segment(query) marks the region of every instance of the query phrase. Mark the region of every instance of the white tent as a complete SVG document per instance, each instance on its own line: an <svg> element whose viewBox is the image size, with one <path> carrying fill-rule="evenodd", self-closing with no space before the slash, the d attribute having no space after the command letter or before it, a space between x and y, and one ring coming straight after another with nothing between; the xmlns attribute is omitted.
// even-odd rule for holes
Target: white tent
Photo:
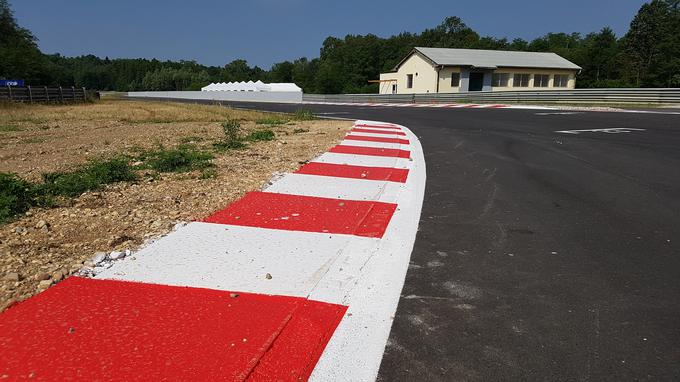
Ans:
<svg viewBox="0 0 680 382"><path fill-rule="evenodd" d="M256 92L302 92L302 89L293 83L277 83L267 84L260 81L255 82L251 81L245 82L216 83L212 83L202 88L201 91L233 91Z"/></svg>

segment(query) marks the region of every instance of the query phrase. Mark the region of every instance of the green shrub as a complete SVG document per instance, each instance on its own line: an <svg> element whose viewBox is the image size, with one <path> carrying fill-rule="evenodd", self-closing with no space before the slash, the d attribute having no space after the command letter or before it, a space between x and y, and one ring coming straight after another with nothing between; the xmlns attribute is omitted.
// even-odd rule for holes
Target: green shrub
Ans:
<svg viewBox="0 0 680 382"><path fill-rule="evenodd" d="M239 120L231 119L221 124L222 125L225 136L226 141L238 141L241 127Z"/></svg>
<svg viewBox="0 0 680 382"><path fill-rule="evenodd" d="M221 141L213 143L213 147L216 151L220 152L225 151L232 149L240 149L246 147L246 144L245 144L239 140L232 141L228 141L224 140L225 141Z"/></svg>
<svg viewBox="0 0 680 382"><path fill-rule="evenodd" d="M211 160L215 157L208 152L197 150L189 146L183 145L173 149L167 149L161 148L156 151L147 153L146 157L149 167L159 172L186 172L200 169L204 169L213 166Z"/></svg>
<svg viewBox="0 0 680 382"><path fill-rule="evenodd" d="M256 123L257 124L263 125L272 126L282 125L287 123L291 120L288 118L283 117L283 116L274 115L268 117L257 120Z"/></svg>
<svg viewBox="0 0 680 382"><path fill-rule="evenodd" d="M297 109L294 114L294 119L303 121L306 120L312 120L316 119L312 111L308 109Z"/></svg>
<svg viewBox="0 0 680 382"><path fill-rule="evenodd" d="M255 142L258 141L270 141L274 139L275 139L275 134L273 131L269 130L256 130L258 131L254 131L244 138L245 141Z"/></svg>
<svg viewBox="0 0 680 382"><path fill-rule="evenodd" d="M204 138L199 136L188 136L180 138L180 142L184 144L204 141Z"/></svg>
<svg viewBox="0 0 680 382"><path fill-rule="evenodd" d="M225 151L231 149L238 149L242 148L246 146L242 141L239 135L240 134L241 126L239 121L231 119L226 122L222 123L223 130L226 137L222 140L213 144L214 149L218 151Z"/></svg>
<svg viewBox="0 0 680 382"><path fill-rule="evenodd" d="M0 125L0 132L16 132L24 130L20 127L15 125L9 124L2 124L4 125Z"/></svg>
<svg viewBox="0 0 680 382"><path fill-rule="evenodd" d="M115 157L115 158L104 160L95 160L86 165L81 168L71 172L55 172L43 174L44 190L48 195L74 197L88 191L99 189L104 185L117 182L135 180L136 176L129 163L128 158L122 157Z"/></svg>
<svg viewBox="0 0 680 382"><path fill-rule="evenodd" d="M25 212L33 206L39 204L41 199L38 188L33 184L22 179L15 174L9 173L0 173L0 223L5 223L17 215Z"/></svg>
<svg viewBox="0 0 680 382"><path fill-rule="evenodd" d="M207 179L216 178L218 174L216 169L214 168L206 168L201 171L201 179Z"/></svg>

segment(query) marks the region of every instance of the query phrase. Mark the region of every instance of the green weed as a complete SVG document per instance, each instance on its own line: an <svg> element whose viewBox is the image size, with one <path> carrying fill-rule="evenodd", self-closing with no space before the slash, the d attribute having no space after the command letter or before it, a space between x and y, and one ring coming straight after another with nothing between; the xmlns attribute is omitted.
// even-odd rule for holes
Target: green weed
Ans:
<svg viewBox="0 0 680 382"><path fill-rule="evenodd" d="M251 132L251 133L242 139L245 141L255 142L260 141L270 141L274 139L275 139L275 134L273 131L269 130L259 130Z"/></svg>
<svg viewBox="0 0 680 382"><path fill-rule="evenodd" d="M297 109L293 115L295 120L303 121L316 119L316 118L311 110L307 109Z"/></svg>
<svg viewBox="0 0 680 382"><path fill-rule="evenodd" d="M58 196L75 197L87 191L99 189L104 185L117 182L135 180L136 176L126 157L117 157L112 159L102 160L95 160L84 166L72 172L55 172L43 174L43 188L45 193L49 195Z"/></svg>
<svg viewBox="0 0 680 382"><path fill-rule="evenodd" d="M242 148L246 146L242 141L240 137L241 126L239 120L232 119L222 123L223 130L226 137L222 140L213 144L213 148L218 151L225 151L231 149L238 149Z"/></svg>
<svg viewBox="0 0 680 382"><path fill-rule="evenodd" d="M7 125L0 125L0 132L16 132L24 130L20 127L15 125L11 125L9 124Z"/></svg>
<svg viewBox="0 0 680 382"><path fill-rule="evenodd" d="M33 184L22 179L15 174L11 173L0 173L0 223L4 223L10 220L17 215L25 212L33 206L40 204L42 199L40 196L39 189Z"/></svg>
<svg viewBox="0 0 680 382"><path fill-rule="evenodd" d="M201 175L201 179L207 179L216 178L218 174L216 169L214 168L206 168L202 170Z"/></svg>
<svg viewBox="0 0 680 382"><path fill-rule="evenodd" d="M208 168L213 166L211 161L214 157L211 153L199 150L187 145L182 145L176 148L170 149L160 148L157 150L146 154L145 158L149 167L159 172L187 172L195 170Z"/></svg>
<svg viewBox="0 0 680 382"><path fill-rule="evenodd" d="M286 124L290 121L290 119L282 116L273 115L275 116L268 116L268 117L256 120L256 124L271 126L274 126Z"/></svg>

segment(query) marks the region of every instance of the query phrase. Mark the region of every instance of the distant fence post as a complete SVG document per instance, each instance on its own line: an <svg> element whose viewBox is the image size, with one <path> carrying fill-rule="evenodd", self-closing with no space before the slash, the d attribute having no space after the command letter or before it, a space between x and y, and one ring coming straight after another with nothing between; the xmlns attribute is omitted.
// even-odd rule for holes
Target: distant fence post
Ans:
<svg viewBox="0 0 680 382"><path fill-rule="evenodd" d="M83 97L83 102L86 102L87 101L87 97L86 88L84 87L82 87Z"/></svg>
<svg viewBox="0 0 680 382"><path fill-rule="evenodd" d="M72 97L74 104L76 101L76 97L75 88L73 85L71 88L72 93Z"/></svg>
<svg viewBox="0 0 680 382"><path fill-rule="evenodd" d="M63 89L61 85L59 88L60 96L60 100L63 105L64 102L64 98Z"/></svg>
<svg viewBox="0 0 680 382"><path fill-rule="evenodd" d="M46 85L44 88L46 99L46 100L49 104L49 102L50 101L48 88Z"/></svg>
<svg viewBox="0 0 680 382"><path fill-rule="evenodd" d="M32 105L33 101L32 90L30 85L26 88L28 89L29 101Z"/></svg>
<svg viewBox="0 0 680 382"><path fill-rule="evenodd" d="M12 101L13 101L13 97L11 85L10 87L8 84L7 88L8 86L8 92L9 100Z"/></svg>

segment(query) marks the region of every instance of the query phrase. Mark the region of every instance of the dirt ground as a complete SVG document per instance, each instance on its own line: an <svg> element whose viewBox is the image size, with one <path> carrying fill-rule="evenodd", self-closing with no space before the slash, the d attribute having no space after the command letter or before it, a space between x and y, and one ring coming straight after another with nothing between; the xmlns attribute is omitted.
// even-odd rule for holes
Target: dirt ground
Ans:
<svg viewBox="0 0 680 382"><path fill-rule="evenodd" d="M201 219L251 190L261 189L274 174L293 171L306 161L326 151L340 140L351 126L348 121L301 121L270 127L276 134L276 140L251 143L247 148L215 154L216 177L205 179L200 172L151 174L142 170L138 182L112 184L99 191L85 193L65 205L48 209L34 208L13 222L0 226L0 310L43 290L78 270L98 252L129 249L134 251L147 240L167 233L179 222ZM218 106L136 101L110 100L93 104L62 106L37 106L19 105L3 106L0 117L0 172L14 172L29 180L38 181L44 172L69 170L92 159L136 152L162 145L169 147L188 142L207 147L224 136L220 123L231 118L241 119L244 133L256 129L255 120L272 116L263 113L230 109Z"/></svg>

